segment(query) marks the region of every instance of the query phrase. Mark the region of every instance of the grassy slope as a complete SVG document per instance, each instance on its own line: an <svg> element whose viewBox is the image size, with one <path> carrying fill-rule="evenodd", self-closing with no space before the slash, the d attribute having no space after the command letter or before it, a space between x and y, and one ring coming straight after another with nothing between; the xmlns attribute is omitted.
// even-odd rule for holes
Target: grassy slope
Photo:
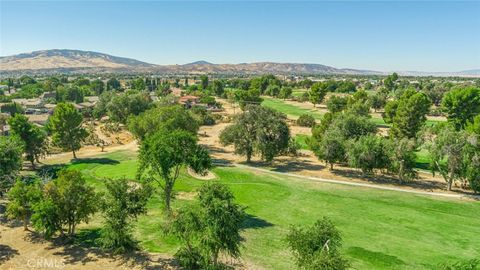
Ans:
<svg viewBox="0 0 480 270"><path fill-rule="evenodd" d="M356 269L434 269L437 264L446 260L468 259L480 255L480 246L475 242L480 234L480 202L451 201L395 192L329 184L311 183L293 178L282 178L275 175L252 173L243 169L229 168L216 168L214 171L222 182L230 186L240 204L247 206L246 212L251 215L247 223L248 227L244 233L245 239L244 258L269 269L292 269L291 258L283 240L290 224L311 224L318 218L324 215L331 217L343 233L344 243L344 251ZM92 177L124 177L133 178L135 174L135 156L128 152L118 152L106 155L104 159L91 160L87 163L80 162L70 166L82 170L90 177L89 182L101 188L102 182ZM149 204L149 214L139 219L135 233L144 248L150 251L174 253L177 246L176 240L162 235L160 228L162 214L159 202L156 196ZM183 174L177 184L177 191L192 191L203 183ZM174 206L189 202L176 199Z"/></svg>

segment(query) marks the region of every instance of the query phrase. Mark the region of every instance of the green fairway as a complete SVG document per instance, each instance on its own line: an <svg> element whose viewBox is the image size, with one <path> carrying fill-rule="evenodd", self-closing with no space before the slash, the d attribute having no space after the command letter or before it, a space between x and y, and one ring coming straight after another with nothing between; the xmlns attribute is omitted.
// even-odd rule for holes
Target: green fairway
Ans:
<svg viewBox="0 0 480 270"><path fill-rule="evenodd" d="M262 105L279 111L293 118L298 118L300 115L305 114L309 114L313 116L316 120L320 120L322 118L323 114L317 110L313 108L311 109L302 108L291 104L289 104L284 101L280 99L263 97L265 99L262 103Z"/></svg>
<svg viewBox="0 0 480 270"><path fill-rule="evenodd" d="M344 242L343 252L351 260L355 269L435 269L436 265L442 262L478 257L480 250L478 239L480 232L480 202L441 199L405 193L322 183L312 183L307 180L249 171L250 170L228 167L219 167L213 170L220 181L230 187L240 204L244 205L249 216L245 225L243 258L253 264L270 269L293 269L292 259L284 241L288 228L292 224L309 225L322 216L330 216L343 234ZM115 152L96 159L81 160L69 166L81 170L88 176L89 182L101 189L102 183L101 177L124 177L133 178L136 170L135 154L128 152ZM174 253L177 247L177 241L170 237L165 237L160 228L162 216L158 194L150 201L148 215L140 217L134 233L145 249L154 252ZM204 182L182 174L177 183L176 190L186 192L193 191ZM187 200L176 200L173 207L191 202Z"/></svg>
<svg viewBox="0 0 480 270"><path fill-rule="evenodd" d="M267 97L263 97L264 101L263 100L262 105L279 111L295 119L299 117L300 115L305 114L309 114L317 120L321 120L323 113L314 108L310 109L302 108L301 107L286 103L285 101L280 99ZM374 114L370 120L378 126L388 127L392 125L385 123L384 119ZM431 126L441 122L437 120L427 120L425 124Z"/></svg>
<svg viewBox="0 0 480 270"><path fill-rule="evenodd" d="M297 134L295 137L295 141L299 144L300 148L300 149L304 150L308 150L310 149L306 141L309 136L310 138L310 136L302 134Z"/></svg>

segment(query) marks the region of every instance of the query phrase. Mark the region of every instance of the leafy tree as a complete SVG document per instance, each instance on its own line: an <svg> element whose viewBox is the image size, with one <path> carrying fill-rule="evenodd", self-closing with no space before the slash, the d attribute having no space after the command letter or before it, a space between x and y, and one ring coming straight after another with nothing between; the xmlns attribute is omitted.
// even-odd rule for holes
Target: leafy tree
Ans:
<svg viewBox="0 0 480 270"><path fill-rule="evenodd" d="M389 171L396 173L399 177L402 182L410 181L411 180L416 179L418 175L414 168L416 164L416 156L415 152L416 148L416 142L411 139L404 138L390 141L390 145L388 146L389 158Z"/></svg>
<svg viewBox="0 0 480 270"><path fill-rule="evenodd" d="M181 245L180 249L176 252L174 256L181 266L187 269L201 269L205 265L205 260L199 246L199 242L202 236L202 233L205 228L203 221L202 209L196 205L190 205L187 207L183 207L178 210L172 221L165 229L166 233L175 236L180 239Z"/></svg>
<svg viewBox="0 0 480 270"><path fill-rule="evenodd" d="M280 92L280 88L281 90L280 86L276 85L272 84L274 85L270 85L266 88L265 93L266 94L273 97L278 97L278 96Z"/></svg>
<svg viewBox="0 0 480 270"><path fill-rule="evenodd" d="M142 91L146 89L146 85L145 80L144 78L138 78L132 81L132 89L133 89L137 90Z"/></svg>
<svg viewBox="0 0 480 270"><path fill-rule="evenodd" d="M116 94L112 91L106 91L99 95L99 99L94 108L93 112L93 116L98 119L99 119L107 114L107 106L108 104L112 99L115 95Z"/></svg>
<svg viewBox="0 0 480 270"><path fill-rule="evenodd" d="M464 128L469 121L473 121L473 119L476 115L480 114L480 88L470 87L464 88L458 88L447 92L443 98L442 103L442 107L443 111L447 114L447 120L453 124L457 130Z"/></svg>
<svg viewBox="0 0 480 270"><path fill-rule="evenodd" d="M393 120L396 114L396 113L398 106L398 101L392 100L394 101L391 101L387 102L384 108L384 112L382 114L383 120L384 118L385 123L389 124L393 123Z"/></svg>
<svg viewBox="0 0 480 270"><path fill-rule="evenodd" d="M40 200L41 196L41 190L39 182L27 183L18 179L15 184L8 193L9 202L7 206L6 213L8 218L13 219L18 219L22 221L24 226L24 230L28 230L28 226L29 218L32 213L32 208L33 204Z"/></svg>
<svg viewBox="0 0 480 270"><path fill-rule="evenodd" d="M54 113L49 119L48 127L52 133L52 140L55 145L66 151L72 151L74 159L76 155L75 151L80 149L81 143L88 135L86 129L82 127L83 117L75 108L71 103L59 103L55 109Z"/></svg>
<svg viewBox="0 0 480 270"><path fill-rule="evenodd" d="M200 205L204 212L202 220L205 224L205 228L201 242L201 249L208 257L208 261L215 266L219 264L218 260L220 253L225 253L234 258L240 257L240 246L242 239L240 234L241 226L245 218L245 214L242 207L238 205L234 202L234 196L227 186L217 183L206 183L200 188L198 197Z"/></svg>
<svg viewBox="0 0 480 270"><path fill-rule="evenodd" d="M296 124L299 126L306 127L312 127L314 126L316 122L315 123L315 118L309 114L303 114L296 120Z"/></svg>
<svg viewBox="0 0 480 270"><path fill-rule="evenodd" d="M44 188L44 194L40 203L34 206L34 213L32 217L32 222L37 229L43 231L46 237L49 237L59 230L62 235L65 235L65 229L68 236L74 236L77 225L83 222L88 222L90 218L97 210L99 197L95 192L93 187L87 185L85 179L79 171L73 170L63 170L58 173L58 178L46 184Z"/></svg>
<svg viewBox="0 0 480 270"><path fill-rule="evenodd" d="M394 117L391 119L393 124L391 131L392 135L397 138L415 138L418 132L422 127L426 121L426 114L428 113L431 103L428 97L423 93L418 92L413 89L408 89L403 93L396 106ZM392 113L389 108L388 114ZM387 107L385 110L387 115ZM395 107L395 104L390 106Z"/></svg>
<svg viewBox="0 0 480 270"><path fill-rule="evenodd" d="M466 128L466 129L468 132L476 134L480 136L480 114L475 117L474 117L473 121L467 123Z"/></svg>
<svg viewBox="0 0 480 270"><path fill-rule="evenodd" d="M360 137L365 135L374 134L377 129L375 124L371 122L369 118L361 116L356 115L351 113L344 113L335 117L332 122L330 128L338 130L339 135L346 140L349 139L356 139Z"/></svg>
<svg viewBox="0 0 480 270"><path fill-rule="evenodd" d="M150 108L151 102L149 95L147 93L143 93L132 91L120 95L116 95L112 97L110 101L106 107L107 113L111 120L124 124L126 124L129 116L133 115L137 115L145 111Z"/></svg>
<svg viewBox="0 0 480 270"><path fill-rule="evenodd" d="M211 167L211 160L206 149L197 144L197 138L188 131L176 129L172 131L164 130L160 130L147 137L141 144L139 158L140 161L138 173L138 178L144 177L149 181L155 181L162 190L165 207L169 214L171 210L170 203L173 196L173 189L182 167L187 166L191 167L196 172L203 173Z"/></svg>
<svg viewBox="0 0 480 270"><path fill-rule="evenodd" d="M189 132L193 135L197 134L199 127L192 115L182 107L177 105L171 106L164 106L152 108L137 116L131 116L128 121L129 130L134 134L136 138L142 141L148 136L155 133L160 130L184 130Z"/></svg>
<svg viewBox="0 0 480 270"><path fill-rule="evenodd" d="M103 93L103 92L105 88L105 84L102 80L98 79L92 81L90 85L91 91L95 93L97 96Z"/></svg>
<svg viewBox="0 0 480 270"><path fill-rule="evenodd" d="M293 89L291 87L287 86L283 86L280 90L279 95L278 93L278 98L284 99L284 100L291 97L293 92Z"/></svg>
<svg viewBox="0 0 480 270"><path fill-rule="evenodd" d="M22 85L34 84L37 82L34 79L26 75L23 75L19 80Z"/></svg>
<svg viewBox="0 0 480 270"><path fill-rule="evenodd" d="M388 153L386 149L386 145L385 140L381 137L374 135L366 135L361 137L357 140L351 141L347 151L347 155L349 163L352 167L360 168L364 174L373 174L375 169L382 169L387 167L389 163Z"/></svg>
<svg viewBox="0 0 480 270"><path fill-rule="evenodd" d="M23 141L24 147L24 151L26 154L26 159L31 162L33 168L35 168L35 161L38 162L39 158L45 154L47 150L46 140L47 138L46 133L38 127L29 122L27 117L19 114L9 119L9 125L11 126L12 134L16 135Z"/></svg>
<svg viewBox="0 0 480 270"><path fill-rule="evenodd" d="M336 95L332 95L327 101L327 108L331 113L335 113L343 111L346 107L348 103L348 97L343 97Z"/></svg>
<svg viewBox="0 0 480 270"><path fill-rule="evenodd" d="M81 77L74 79L74 84L80 87L83 86L89 86L90 84L90 80L86 78L82 77Z"/></svg>
<svg viewBox="0 0 480 270"><path fill-rule="evenodd" d="M22 161L23 145L21 141L18 137L14 136L0 136L0 195L13 184L13 180L14 180L18 172L22 167Z"/></svg>
<svg viewBox="0 0 480 270"><path fill-rule="evenodd" d="M260 96L260 92L256 89L251 89L249 90L236 90L234 93L234 101L239 103L241 109L244 110L247 105L260 105L263 100Z"/></svg>
<svg viewBox="0 0 480 270"><path fill-rule="evenodd" d="M320 104L324 99L327 93L327 88L326 90L325 85L319 82L313 84L309 92L309 99L312 104L313 102L313 104L315 108L316 104Z"/></svg>
<svg viewBox="0 0 480 270"><path fill-rule="evenodd" d="M233 124L224 129L220 135L220 140L223 145L234 145L235 153L247 156L247 162L250 162L252 155L256 153L260 154L262 159L268 162L272 161L274 157L282 153L288 146L290 138L290 134L285 115L282 114L272 109L259 106L247 106L244 112L236 118Z"/></svg>
<svg viewBox="0 0 480 270"><path fill-rule="evenodd" d="M107 86L107 90L120 90L121 86L120 82L115 78L112 78L108 80L107 83L106 88Z"/></svg>
<svg viewBox="0 0 480 270"><path fill-rule="evenodd" d="M224 95L224 84L223 82L219 80L215 80L213 83L212 87L212 91L214 92L216 96L220 97Z"/></svg>
<svg viewBox="0 0 480 270"><path fill-rule="evenodd" d="M326 130L320 140L310 139L310 147L318 158L325 161L326 163L330 164L330 170L333 170L334 163L343 162L346 158L345 141L336 129Z"/></svg>
<svg viewBox="0 0 480 270"><path fill-rule="evenodd" d="M295 260L297 266L302 269L313 270L332 270L330 269L340 270L349 268L349 262L341 257L340 250L342 243L342 239L340 233L329 218L324 217L321 219L316 221L314 225L310 227L300 228L302 227L291 227L286 239L289 247L292 250Z"/></svg>
<svg viewBox="0 0 480 270"><path fill-rule="evenodd" d="M316 125L312 127L312 138L316 139L317 140L321 140L323 135L325 133L332 123L335 117L334 118L334 114L327 112L329 113L325 113L320 121L320 124L316 124Z"/></svg>
<svg viewBox="0 0 480 270"><path fill-rule="evenodd" d="M207 75L201 75L200 77L202 90L206 90L209 84L209 79Z"/></svg>
<svg viewBox="0 0 480 270"><path fill-rule="evenodd" d="M395 84L398 79L398 75L397 73L393 73L393 74L388 76L384 79L383 83L385 87L388 91L394 91L396 88L396 84Z"/></svg>
<svg viewBox="0 0 480 270"><path fill-rule="evenodd" d="M201 186L198 197L199 199L198 203L190 206L181 208L167 229L167 232L180 238L182 246L175 255L180 264L187 269L224 269L218 259L220 254L226 254L234 258L239 258L242 238L240 234L242 224L245 218L245 214L243 208L234 202L234 197L230 190L224 185L217 183L208 183Z"/></svg>
<svg viewBox="0 0 480 270"><path fill-rule="evenodd" d="M1 112L4 113L8 113L12 116L16 115L17 114L23 114L24 112L24 110L22 106L21 105L14 102L10 103L7 103L2 105L0 109Z"/></svg>
<svg viewBox="0 0 480 270"><path fill-rule="evenodd" d="M336 92L343 93L348 93L355 92L356 90L356 84L351 81L343 81L345 82L341 82L336 89Z"/></svg>
<svg viewBox="0 0 480 270"><path fill-rule="evenodd" d="M82 90L77 86L66 87L64 94L63 92L63 96L56 100L64 101L68 101L78 103L80 103L84 101L84 94Z"/></svg>
<svg viewBox="0 0 480 270"><path fill-rule="evenodd" d="M464 150L467 143L466 134L462 131L455 131L452 127L445 125L439 125L434 131L434 135L430 138L430 142L428 148L432 161L432 168L433 172L439 172L447 183L447 190L450 191L454 181L461 179L465 175Z"/></svg>
<svg viewBox="0 0 480 270"><path fill-rule="evenodd" d="M104 200L102 204L102 210L105 221L101 233L101 242L103 247L114 251L114 253L122 253L135 247L135 241L132 235L132 222L136 220L139 215L146 213L146 206L151 194L151 189L147 186L143 186L137 183L132 185L124 178L119 179L108 179L105 183L107 192Z"/></svg>
<svg viewBox="0 0 480 270"><path fill-rule="evenodd" d="M369 101L372 107L375 111L375 112L385 106L387 102L387 98L384 94L379 92L369 97Z"/></svg>

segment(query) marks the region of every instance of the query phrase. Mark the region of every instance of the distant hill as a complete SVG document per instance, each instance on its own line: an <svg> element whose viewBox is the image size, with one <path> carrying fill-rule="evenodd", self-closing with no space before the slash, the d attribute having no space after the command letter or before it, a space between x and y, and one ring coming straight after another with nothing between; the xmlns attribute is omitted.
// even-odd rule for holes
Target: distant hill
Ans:
<svg viewBox="0 0 480 270"><path fill-rule="evenodd" d="M134 74L139 73L162 74L202 74L206 73L229 74L284 74L288 75L299 74L349 74L372 75L383 75L386 73L376 71L352 69L347 68L341 69L319 64L262 62L252 63L228 64L214 64L203 60L181 65L156 65L128 58L119 57L97 52L61 49L52 49L19 54L10 56L0 57L0 76L7 76L29 74L54 74L58 73L69 74L102 73L129 73ZM399 72L400 74L418 76L436 75L437 76L480 76L480 70L470 70L454 73L439 73L417 72L413 71L409 72Z"/></svg>
<svg viewBox="0 0 480 270"><path fill-rule="evenodd" d="M0 68L1 72L18 71L22 70L29 71L67 70L79 70L98 69L103 70L114 69L146 69L154 67L154 65L132 59L113 56L106 54L96 52L75 50L65 50L56 49L52 50L45 50L19 54L0 58Z"/></svg>
<svg viewBox="0 0 480 270"><path fill-rule="evenodd" d="M114 56L102 53L87 51L59 49L45 50L19 54L10 56L0 57L0 70L3 75L36 74L73 73L140 73L163 74L211 73L234 74L264 74L268 73L279 74L383 74L380 72L349 69L338 69L333 67L317 64L287 63L262 62L256 63L226 64L215 64L205 61L198 61L182 65L158 65L147 63L132 59Z"/></svg>

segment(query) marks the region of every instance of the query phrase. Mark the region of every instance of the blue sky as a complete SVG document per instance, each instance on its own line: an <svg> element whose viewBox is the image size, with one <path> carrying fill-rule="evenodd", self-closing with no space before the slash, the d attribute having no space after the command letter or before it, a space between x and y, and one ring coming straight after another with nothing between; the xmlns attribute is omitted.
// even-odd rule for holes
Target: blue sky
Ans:
<svg viewBox="0 0 480 270"><path fill-rule="evenodd" d="M32 2L0 0L0 56L37 50L59 48L97 51L158 64L181 64L199 60L204 60L216 63L233 63L265 61L315 63L333 66L387 71L400 70L437 71L455 71L480 68L480 2L446 2L442 1L404 2L380 1L373 2L353 1L331 2L173 2L147 1L143 2L113 1L98 2L94 1L79 2L75 1Z"/></svg>

